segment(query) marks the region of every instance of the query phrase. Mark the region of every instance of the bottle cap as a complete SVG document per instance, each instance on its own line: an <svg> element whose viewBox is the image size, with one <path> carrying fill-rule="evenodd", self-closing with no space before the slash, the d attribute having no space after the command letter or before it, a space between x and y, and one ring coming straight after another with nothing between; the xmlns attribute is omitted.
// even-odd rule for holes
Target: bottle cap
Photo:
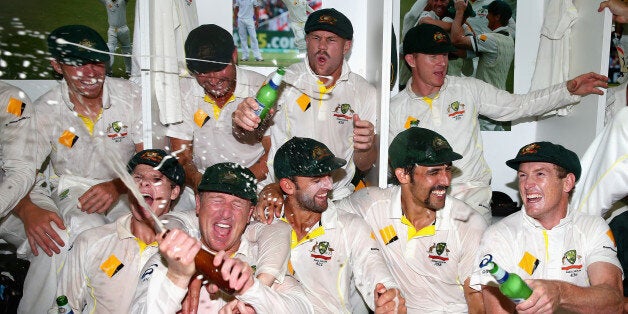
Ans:
<svg viewBox="0 0 628 314"><path fill-rule="evenodd" d="M491 254L486 254L481 261L479 265L482 269L483 268L489 265L489 263L491 263L493 258Z"/></svg>
<svg viewBox="0 0 628 314"><path fill-rule="evenodd" d="M65 295L61 295L57 297L56 302L58 306L62 306L68 304L68 300L66 296Z"/></svg>

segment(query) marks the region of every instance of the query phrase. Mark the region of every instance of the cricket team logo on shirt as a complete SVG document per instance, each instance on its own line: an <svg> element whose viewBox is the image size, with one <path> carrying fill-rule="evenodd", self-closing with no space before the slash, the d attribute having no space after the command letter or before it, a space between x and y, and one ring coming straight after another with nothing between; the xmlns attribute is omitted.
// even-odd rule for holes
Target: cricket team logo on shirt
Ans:
<svg viewBox="0 0 628 314"><path fill-rule="evenodd" d="M352 118L354 113L355 113L350 104L339 104L334 110L333 116L336 117L337 120L339 124L343 124L348 121L353 119Z"/></svg>
<svg viewBox="0 0 628 314"><path fill-rule="evenodd" d="M582 263L582 256L577 254L577 250L569 250L564 253L562 260L562 265L561 270L568 274L572 277L578 276L583 266Z"/></svg>
<svg viewBox="0 0 628 314"><path fill-rule="evenodd" d="M334 249L330 247L329 241L323 241L319 242L317 241L314 245L311 250L311 256L316 264L316 265L321 266L325 264L331 259Z"/></svg>
<svg viewBox="0 0 628 314"><path fill-rule="evenodd" d="M459 102L460 101L456 101L452 103L451 103L447 109L448 115L451 118L456 120L460 120L464 116L465 110L465 106L464 104Z"/></svg>
<svg viewBox="0 0 628 314"><path fill-rule="evenodd" d="M428 257L432 262L436 266L441 266L444 264L446 264L449 259L448 255L450 251L447 247L447 243L443 242L438 243L434 243L428 250Z"/></svg>
<svg viewBox="0 0 628 314"><path fill-rule="evenodd" d="M125 125L120 121L114 121L107 129L107 136L113 140L115 142L120 142L125 138L127 137L128 133L128 127Z"/></svg>

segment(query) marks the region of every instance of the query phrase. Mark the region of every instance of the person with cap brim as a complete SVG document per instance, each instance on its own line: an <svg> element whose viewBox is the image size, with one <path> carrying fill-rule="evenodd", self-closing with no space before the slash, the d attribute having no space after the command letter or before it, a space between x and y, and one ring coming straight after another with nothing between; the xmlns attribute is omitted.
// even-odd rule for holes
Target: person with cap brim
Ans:
<svg viewBox="0 0 628 314"><path fill-rule="evenodd" d="M33 102L37 118L37 128L29 131L37 134L37 142L31 150L37 153L36 160L42 161L49 157L53 173L50 183L42 184L38 178L30 194L15 207L14 212L22 221L34 254L25 283L24 293L18 313L45 313L54 300L58 265L63 259L72 241L81 231L111 222L128 212L128 203L126 198L120 196L126 193L126 188L113 169L107 165L108 154L116 154L123 160L129 160L134 153L142 149L141 92L138 86L124 79L106 77L105 63L110 59L105 41L95 30L83 25L66 25L55 29L48 35L47 40L53 70L63 77L59 84Z"/></svg>
<svg viewBox="0 0 628 314"><path fill-rule="evenodd" d="M284 230L271 235L265 240L254 242L255 234L260 232L261 223L250 223L253 207L257 201L256 180L250 170L234 163L218 163L207 168L198 187L199 194L196 198L196 211L177 212L164 216L170 231L158 239L160 252L146 263L133 303L131 313L175 313L181 309L184 298L191 299L184 311L217 313L221 309L231 314L236 308L242 311L245 306L261 313L314 313L302 287L294 277L286 275L290 228L283 221L278 224ZM218 267L236 293L232 296L221 291L211 282L211 278L196 277L195 256L202 247L218 254L214 258L214 265ZM282 270L283 274L267 282L260 278L270 272ZM278 254L282 254L281 265L268 264ZM201 282L208 280L209 284L201 289ZM285 246L284 252L279 252L276 246Z"/></svg>
<svg viewBox="0 0 628 314"><path fill-rule="evenodd" d="M250 37L252 51L256 61L264 61L259 48L256 30L259 25L259 13L260 3L256 0L234 0L234 16L236 16L235 26L238 30L238 34L240 39L242 54L241 61L248 61L249 57L249 50L248 41Z"/></svg>
<svg viewBox="0 0 628 314"><path fill-rule="evenodd" d="M489 227L484 234L478 253L478 260L487 254L502 268L523 278L532 290L532 294L525 300L516 305L500 293L492 276L478 268L475 286L481 285L487 312L515 312L534 313L538 312L621 313L624 302L622 291L622 270L617 257L617 248L612 232L602 217L583 214L568 207L569 199L575 185L581 174L581 167L577 154L559 145L545 141L528 144L521 148L514 159L508 160L506 164L517 171L519 191L524 208Z"/></svg>
<svg viewBox="0 0 628 314"><path fill-rule="evenodd" d="M190 189L196 189L206 168L217 163L226 162L234 162L251 169L258 179L264 179L267 173L266 158L267 154L259 140L263 134L253 134L237 139L232 136L232 114L243 99L247 97L254 97L266 78L259 73L237 67L237 52L232 35L226 30L216 24L205 24L197 27L188 34L184 46L187 68L192 77L180 78L183 122L168 125L166 133L173 151L185 150L179 155L186 171L188 189L182 197L191 197Z"/></svg>
<svg viewBox="0 0 628 314"><path fill-rule="evenodd" d="M454 150L464 157L452 163L460 172L452 179L450 195L464 201L483 215L486 220L490 223L491 170L483 156L483 145L478 122L479 114L498 121L508 121L525 117L537 116L560 107L577 102L583 96L591 94L604 94L601 89L608 86L606 76L594 73L583 74L569 81L523 95L510 94L478 79L467 77L458 77L446 75L448 66L448 54L456 50L446 32L437 26L428 24L421 24L409 30L404 39L403 48L404 59L412 71L412 78L408 83L408 87L393 97L390 104L389 135L391 140L404 129L417 126L433 130L447 138Z"/></svg>
<svg viewBox="0 0 628 314"><path fill-rule="evenodd" d="M352 313L357 309L349 300L353 280L364 301L374 312L400 310L405 313L404 302L396 284L386 266L386 262L373 239L368 225L359 217L340 210L327 198L332 189L332 173L339 170L347 161L335 156L325 144L309 138L293 137L279 148L274 160L276 174L281 188L286 195L283 209L284 213L282 220L292 227L292 248L290 256L290 270L307 291L316 313Z"/></svg>
<svg viewBox="0 0 628 314"><path fill-rule="evenodd" d="M133 297L145 262L158 251L156 242L157 236L152 216L147 212L151 210L158 218L170 211L172 203L177 200L185 180L183 169L175 157L160 149L148 149L135 154L128 163L127 167L143 199L150 208L144 208L134 196L130 202L130 212L118 218L115 222L87 230L79 235L74 242L60 271L58 286L56 290L56 295L65 295L72 310L76 313L100 312L121 313L130 313Z"/></svg>
<svg viewBox="0 0 628 314"><path fill-rule="evenodd" d="M488 5L488 14L487 16L489 32L483 33L476 33L470 36L466 35L463 26L467 17L466 13L470 7L466 1L455 1L455 17L451 29L451 35L452 43L462 51L457 54L463 58L470 58L478 56L479 58L475 77L492 85L500 89L505 90L508 73L514 58L514 37L509 33L508 22L512 14L512 10L508 4L501 0L495 0Z"/></svg>
<svg viewBox="0 0 628 314"><path fill-rule="evenodd" d="M361 215L369 225L386 259L388 267L406 300L407 311L420 313L443 312L454 313L477 312L482 310L482 295L469 287L470 278L475 265L475 258L481 237L487 225L483 218L468 205L448 195L447 191L452 178L452 162L461 159L461 155L455 152L444 137L432 130L416 127L401 132L394 138L388 149L389 161L397 184L385 189L369 187L360 190L342 201L338 207Z"/></svg>
<svg viewBox="0 0 628 314"><path fill-rule="evenodd" d="M349 19L343 13L331 8L317 10L308 16L304 29L306 34L307 53L304 61L292 65L286 69L285 82L276 106L277 113L271 118L269 133L262 140L270 144L268 159L269 177L260 184L264 186L276 181L273 169L273 158L279 147L293 137L309 137L324 143L337 155L348 161L343 168L345 172L334 185L332 199L337 200L349 195L354 188L351 182L357 170L365 172L372 167L377 157L376 133L374 125L377 120L377 90L363 78L351 71L345 59L352 47L353 27ZM247 98L238 108L234 114L234 136L238 137L263 130L266 126L258 127L262 121L254 112L258 107L254 98ZM265 207L266 197L260 203L259 209Z"/></svg>

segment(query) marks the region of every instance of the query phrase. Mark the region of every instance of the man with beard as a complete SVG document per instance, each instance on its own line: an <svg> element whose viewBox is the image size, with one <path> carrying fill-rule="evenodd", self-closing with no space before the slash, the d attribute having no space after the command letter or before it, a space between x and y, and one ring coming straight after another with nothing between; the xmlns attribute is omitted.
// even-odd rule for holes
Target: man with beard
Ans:
<svg viewBox="0 0 628 314"><path fill-rule="evenodd" d="M143 208L134 198L131 202L131 213L122 216L112 223L87 230L78 236L70 250L60 275L57 294L67 296L69 304L75 313L129 313L130 307L142 267L149 258L157 252L157 246L153 220L147 210L152 210L158 217L170 211L172 201L177 199L185 181L185 175L182 167L174 157L159 149L151 149L139 152L130 160L127 167L150 209Z"/></svg>
<svg viewBox="0 0 628 314"><path fill-rule="evenodd" d="M581 173L581 167L577 154L561 146L548 142L535 142L521 148L514 159L508 160L506 164L517 171L518 187L524 206L520 211L501 220L487 229L483 237L478 253L480 259L487 254L492 255L492 260L505 270L516 274L523 278L532 290L532 294L525 300L515 305L500 292L491 276L486 272L476 284L482 284L482 291L487 313L547 313L551 312L608 313L621 313L624 302L622 291L622 270L616 254L617 250L612 232L601 217L585 214L569 208L569 198Z"/></svg>
<svg viewBox="0 0 628 314"><path fill-rule="evenodd" d="M214 164L222 162L234 162L249 168L259 180L266 177L266 153L260 141L263 134L253 133L236 141L232 134L232 114L243 99L247 97L254 97L265 78L260 74L237 67L237 51L231 34L219 26L212 24L198 26L190 32L185 42L186 64L193 78L187 77L180 80L182 96L183 123L169 125L166 134L169 138L173 152L185 148L179 158L186 171L187 185L195 189L200 182L203 170Z"/></svg>
<svg viewBox="0 0 628 314"><path fill-rule="evenodd" d="M36 128L28 131L37 134L37 144L32 148L37 154L36 160L41 161L50 158L51 175L49 183L38 180L30 194L23 198L13 211L23 224L33 255L25 283L24 293L18 313L44 313L52 303L57 283L57 270L61 265L70 244L81 231L111 222L128 211L127 199L119 197L126 192L126 188L112 168L104 166L107 162L108 154L117 154L123 161L131 158L135 152L142 149L141 94L137 86L123 79L105 77L105 65L109 60L108 49L104 39L94 30L84 25L66 25L53 30L48 37L48 46L54 71L64 78L59 84L34 102L34 107L38 122Z"/></svg>
<svg viewBox="0 0 628 314"><path fill-rule="evenodd" d="M452 162L461 158L442 136L430 130L421 128L411 128L397 135L389 147L389 162L399 185L384 189L373 187L362 189L342 201L339 207L358 213L367 221L384 254L389 270L399 284L409 310L415 312L433 312L456 313L482 311L482 295L468 286L474 267L476 252L486 224L483 218L466 204L448 195L447 190L451 182Z"/></svg>
<svg viewBox="0 0 628 314"><path fill-rule="evenodd" d="M283 220L292 226L291 254L288 269L301 283L308 293L316 313L351 313L357 310L348 303L352 278L368 306L377 313L398 311L405 312L405 303L387 267L378 245L371 236L371 231L363 219L358 216L341 211L327 198L332 189L332 172L342 167L347 161L336 157L324 144L312 139L294 137L279 148L275 157L275 172L280 185L286 196Z"/></svg>
<svg viewBox="0 0 628 314"><path fill-rule="evenodd" d="M377 97L376 89L360 76L351 72L344 58L351 51L353 34L352 24L346 16L336 9L320 9L309 15L305 25L307 52L303 62L294 64L287 68L282 91L277 102L277 113L267 121L261 121L254 111L259 107L254 98L248 98L240 104L234 114L234 125L238 126L234 131L234 136L239 137L255 132L262 132L264 126L257 129L260 123L270 123L269 135L264 137L263 143L269 143L268 166L269 174L263 185L276 181L272 169L272 160L279 147L294 136L309 137L324 143L337 155L348 161L336 175L333 192L331 196L333 200L339 200L353 192L354 187L351 183L357 169L361 171L369 171L377 157L376 136L374 126L376 119Z"/></svg>
<svg viewBox="0 0 628 314"><path fill-rule="evenodd" d="M216 313L225 306L228 313L238 308L243 314L253 310L262 313L314 313L303 289L295 279L289 276L266 285L261 277L265 272L272 273L279 268L285 273L286 254L279 253L277 249L263 243L251 241L253 234L259 231L260 223L250 223L252 210L257 200L255 180L252 171L234 163L219 163L207 168L198 187L199 193L196 197L196 216L193 211L179 212L164 216L171 231L158 238L161 257L158 253L145 264L133 304L131 313L174 313L183 308L184 312ZM229 285L236 292L233 296L218 290L212 283L200 291L200 285L187 284L192 280L200 282L199 278L193 278L196 272L194 258L203 245L207 249L218 253L213 262ZM289 248L288 242L278 243L277 238L288 238L288 232L272 236L267 244ZM199 290L200 294L194 302L181 302L187 294L188 298ZM274 260L274 255L281 255L283 266L278 267ZM279 222L285 232L290 230L284 222Z"/></svg>

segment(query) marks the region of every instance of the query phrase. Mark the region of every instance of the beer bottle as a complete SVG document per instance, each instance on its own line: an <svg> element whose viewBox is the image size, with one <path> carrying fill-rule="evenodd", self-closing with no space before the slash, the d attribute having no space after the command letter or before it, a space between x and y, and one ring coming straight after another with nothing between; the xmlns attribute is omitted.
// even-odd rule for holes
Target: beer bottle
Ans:
<svg viewBox="0 0 628 314"><path fill-rule="evenodd" d="M69 306L67 297L65 295L61 295L56 298L56 303L58 307L58 313L63 314L73 314L72 308Z"/></svg>
<svg viewBox="0 0 628 314"><path fill-rule="evenodd" d="M260 118L263 121L267 115L270 109L274 106L276 101L278 97L278 89L282 81L285 74L285 70L280 66L270 80L260 88L256 96L256 100L259 108L255 112Z"/></svg>
<svg viewBox="0 0 628 314"><path fill-rule="evenodd" d="M214 266L213 262L215 254L208 251L202 248L196 255L194 260L197 271L201 274L212 283L216 285L220 289L226 293L232 295L235 293L235 290L229 287L229 282L223 279L222 275L220 271L222 264L218 266Z"/></svg>
<svg viewBox="0 0 628 314"><path fill-rule="evenodd" d="M480 263L480 267L486 268L499 284L499 288L502 293L516 304L517 304L527 299L532 293L531 289L520 276L514 273L510 273L499 267L496 263L492 262L492 256L488 253Z"/></svg>

